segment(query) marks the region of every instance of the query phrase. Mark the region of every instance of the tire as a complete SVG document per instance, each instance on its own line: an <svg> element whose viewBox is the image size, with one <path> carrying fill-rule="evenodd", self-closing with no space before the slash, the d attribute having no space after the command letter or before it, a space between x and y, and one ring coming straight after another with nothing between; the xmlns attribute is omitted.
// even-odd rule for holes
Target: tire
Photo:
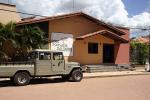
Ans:
<svg viewBox="0 0 150 100"><path fill-rule="evenodd" d="M83 74L81 70L80 69L77 69L73 70L73 71L71 75L71 77L72 81L76 82L80 82L82 80L83 76Z"/></svg>
<svg viewBox="0 0 150 100"><path fill-rule="evenodd" d="M29 84L31 78L30 77L28 73L26 72L20 72L16 73L14 77L14 81L15 85L20 86L24 86Z"/></svg>

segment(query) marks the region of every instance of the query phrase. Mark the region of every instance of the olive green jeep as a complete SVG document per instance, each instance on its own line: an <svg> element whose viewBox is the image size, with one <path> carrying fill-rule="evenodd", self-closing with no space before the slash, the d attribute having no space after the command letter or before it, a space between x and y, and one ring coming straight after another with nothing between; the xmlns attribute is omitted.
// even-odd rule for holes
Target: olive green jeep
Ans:
<svg viewBox="0 0 150 100"><path fill-rule="evenodd" d="M29 84L31 79L33 78L40 77L60 76L62 76L63 79L70 80L75 82L79 82L82 80L83 76L81 67L79 63L75 62L65 62L64 57L62 52L46 50L32 50L28 55L28 61L22 62L0 62L0 77L4 78L10 78L15 84L20 86L27 85Z"/></svg>

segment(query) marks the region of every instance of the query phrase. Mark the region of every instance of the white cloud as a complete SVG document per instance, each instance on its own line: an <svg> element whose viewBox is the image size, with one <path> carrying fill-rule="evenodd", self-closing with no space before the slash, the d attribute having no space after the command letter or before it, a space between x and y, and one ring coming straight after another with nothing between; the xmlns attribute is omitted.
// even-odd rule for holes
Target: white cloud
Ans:
<svg viewBox="0 0 150 100"><path fill-rule="evenodd" d="M133 34L130 34L130 37L135 37L146 36L150 34L150 30L143 30L135 29L131 29L130 32L131 33Z"/></svg>
<svg viewBox="0 0 150 100"><path fill-rule="evenodd" d="M124 5L121 0L85 0L74 0L75 7L75 11L81 11L81 10L91 15L100 19L102 19L109 22L120 24L124 24L124 22L127 22L128 16L127 10L126 12ZM38 0L16 0L17 8L21 10L21 11L25 11L25 12L38 14L45 15L56 15L61 13L65 13L72 12L73 8L73 0Z"/></svg>
<svg viewBox="0 0 150 100"><path fill-rule="evenodd" d="M55 13L55 8L58 8L56 7L60 4L57 2L56 1L58 0L31 0L33 1L29 0L16 0L16 3L18 10L23 11L29 13L31 13L43 15L50 15Z"/></svg>
<svg viewBox="0 0 150 100"><path fill-rule="evenodd" d="M74 0L75 1L74 6L75 4L75 11L82 11L92 16L104 21L113 23L113 24L129 26L134 27L145 27L150 26L150 14L149 10L150 10L148 6L144 13L142 13L138 15L136 15L130 18L128 16L128 12L127 12L123 3L122 0ZM68 13L73 11L73 0L20 0L16 0L16 4L19 11L20 11L37 14L49 16L56 15L64 13ZM134 31L133 29L132 31Z"/></svg>
<svg viewBox="0 0 150 100"><path fill-rule="evenodd" d="M128 23L132 26L136 26L143 27L150 26L150 13L146 12L144 12L138 15L136 15L131 18L129 18L129 22L131 23Z"/></svg>
<svg viewBox="0 0 150 100"><path fill-rule="evenodd" d="M129 26L134 27L138 27L144 29L149 29L149 30L143 30L135 29L131 29L131 34L132 32L131 37L134 37L146 35L150 34L150 18L150 13L146 12L144 12L140 14L132 17L133 18L129 18L128 25Z"/></svg>

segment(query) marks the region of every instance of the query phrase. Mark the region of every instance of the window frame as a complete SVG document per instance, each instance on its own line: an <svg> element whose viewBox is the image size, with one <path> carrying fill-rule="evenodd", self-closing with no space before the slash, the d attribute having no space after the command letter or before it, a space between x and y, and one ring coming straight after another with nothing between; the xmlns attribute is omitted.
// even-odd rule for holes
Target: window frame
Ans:
<svg viewBox="0 0 150 100"><path fill-rule="evenodd" d="M88 42L88 54L98 54L99 52L99 47L98 43L94 42ZM93 49L93 48L95 44L96 47Z"/></svg>
<svg viewBox="0 0 150 100"><path fill-rule="evenodd" d="M64 60L64 57L62 52L53 52L53 55L52 60ZM57 54L62 55L62 59L55 59L54 55Z"/></svg>
<svg viewBox="0 0 150 100"><path fill-rule="evenodd" d="M27 60L33 60L38 59L38 52L34 51L30 52L29 51L28 57L29 59Z"/></svg>
<svg viewBox="0 0 150 100"><path fill-rule="evenodd" d="M39 52L39 61L40 60L50 60L52 59L51 53L49 52ZM40 54L43 53L44 53L43 58L43 59L41 59L40 57L42 56ZM44 58L44 56L48 56L46 57L48 58L49 55L49 59L46 59L45 59ZM45 54L46 54L46 55L45 55Z"/></svg>

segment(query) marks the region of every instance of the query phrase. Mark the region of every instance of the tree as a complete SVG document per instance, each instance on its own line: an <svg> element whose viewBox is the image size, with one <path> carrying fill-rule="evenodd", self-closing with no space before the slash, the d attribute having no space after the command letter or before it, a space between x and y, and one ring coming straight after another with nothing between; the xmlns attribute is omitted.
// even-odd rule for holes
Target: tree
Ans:
<svg viewBox="0 0 150 100"><path fill-rule="evenodd" d="M6 48L4 48L5 44L8 43L12 44L13 47L17 46L16 45L15 38L17 34L15 31L16 25L15 23L11 21L12 22L10 22L6 24L4 24L0 23L0 50L1 48L0 52L0 56L1 58L4 57L8 56L8 53L6 52Z"/></svg>
<svg viewBox="0 0 150 100"><path fill-rule="evenodd" d="M35 26L26 26L28 25L22 26L16 26L16 23L12 22L8 22L10 23L4 24L0 23L0 58L1 60L3 56L4 57L6 58L7 55L7 58L12 58L10 59L15 60L17 56L18 57L20 57L17 59L22 60L23 60L25 55L26 55L27 52L25 51L28 51L32 49L37 49L43 47L41 46L48 42L47 39L49 37L45 37L45 33L42 31L41 30L39 27ZM12 46L10 47L14 49L14 51L13 54L8 53L8 51L13 51L9 48L7 48L8 43L10 45Z"/></svg>
<svg viewBox="0 0 150 100"><path fill-rule="evenodd" d="M34 49L38 49L42 47L42 45L46 43L47 41L46 37L44 37L44 34L46 34L42 31L41 30L39 27L35 26L23 26L22 27L21 26L19 30L20 36L16 38L18 39L16 39L18 44L19 44L20 48L24 48L28 50Z"/></svg>
<svg viewBox="0 0 150 100"><path fill-rule="evenodd" d="M130 56L132 63L137 64L145 64L145 62L149 55L149 45L145 43L141 43L133 41L133 42L130 43L130 47L132 47L130 49L131 53L130 51Z"/></svg>
<svg viewBox="0 0 150 100"><path fill-rule="evenodd" d="M27 55L28 51L29 51L33 49L38 49L42 47L42 45L46 44L48 41L46 40L48 40L45 36L44 38L45 34L39 27L35 26L29 26L25 25L25 26L18 27L17 30L19 34L20 35L16 36L16 41L18 45L16 52L14 56L16 57L14 57L15 59L13 60L23 60L27 59Z"/></svg>
<svg viewBox="0 0 150 100"><path fill-rule="evenodd" d="M0 25L0 57L4 56L5 54L2 47L3 45L3 41L7 40L6 39L3 34L3 28L4 26L1 22Z"/></svg>

